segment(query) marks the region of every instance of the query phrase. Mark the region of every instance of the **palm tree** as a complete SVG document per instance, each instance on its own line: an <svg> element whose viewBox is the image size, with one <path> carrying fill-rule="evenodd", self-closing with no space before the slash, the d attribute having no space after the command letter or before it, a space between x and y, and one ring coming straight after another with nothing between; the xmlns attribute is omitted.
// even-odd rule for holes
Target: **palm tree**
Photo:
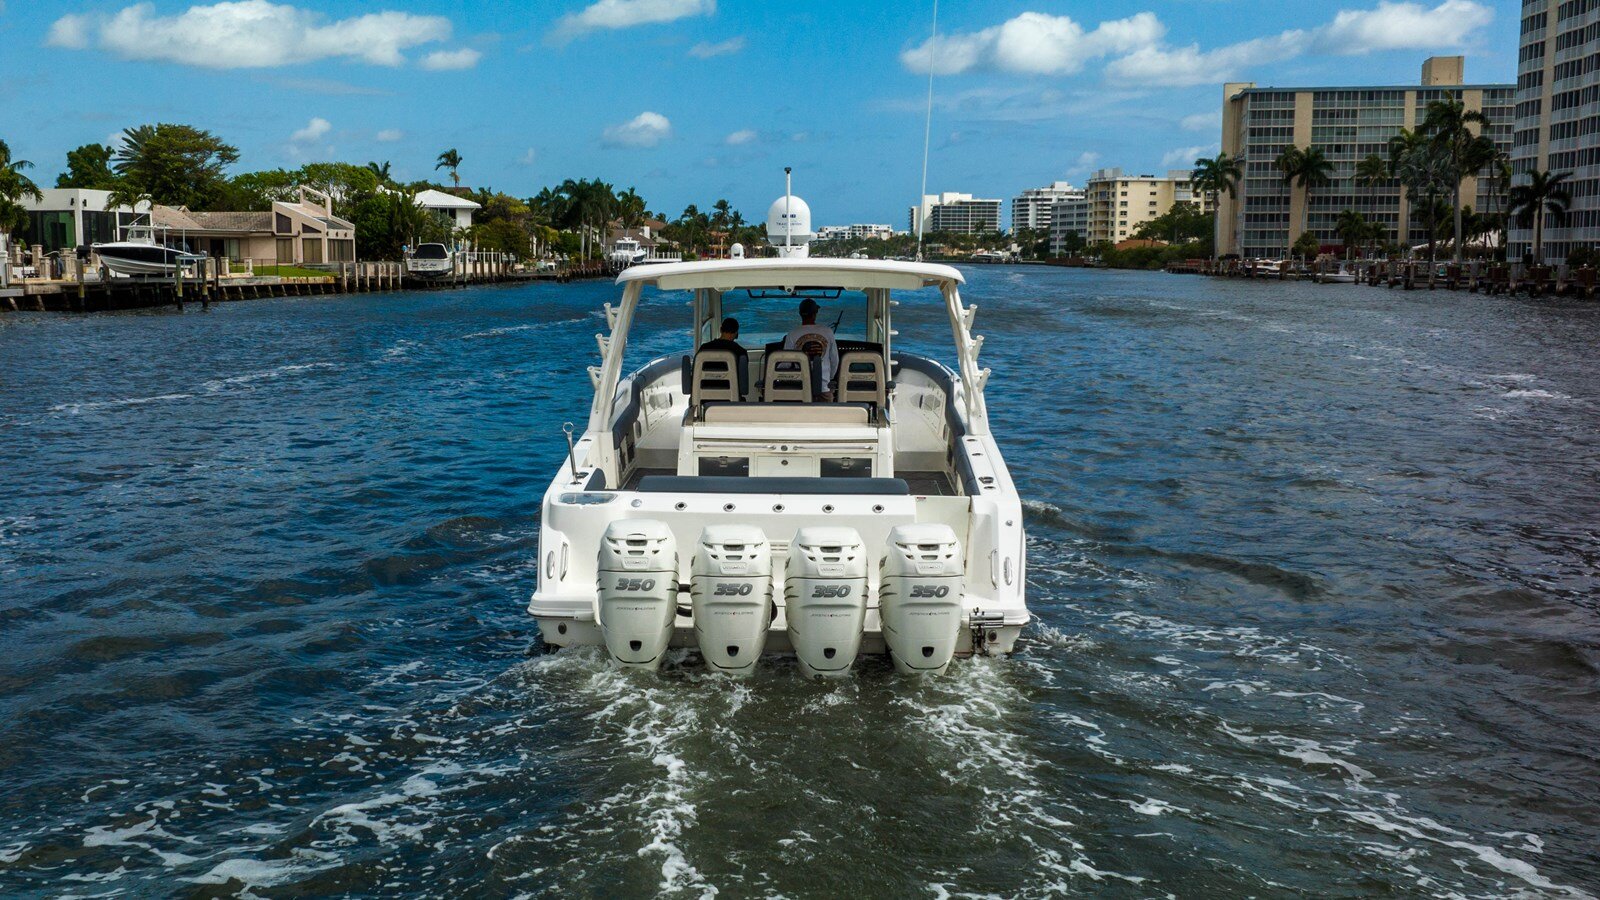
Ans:
<svg viewBox="0 0 1600 900"><path fill-rule="evenodd" d="M1430 102L1420 131L1431 140L1449 162L1453 176L1454 243L1453 261L1459 266L1463 256L1461 184L1464 179L1482 168L1483 162L1473 147L1478 134L1470 129L1470 125L1488 126L1489 120L1480 110L1466 110L1463 101L1451 99Z"/></svg>
<svg viewBox="0 0 1600 900"><path fill-rule="evenodd" d="M1516 217L1520 227L1533 229L1533 255L1536 262L1543 265L1543 226L1547 215L1558 228L1566 223L1571 194L1562 184L1571 173L1552 173L1548 171L1528 172L1528 182L1511 188L1508 212Z"/></svg>
<svg viewBox="0 0 1600 900"><path fill-rule="evenodd" d="M1243 175L1240 159L1220 152L1215 158L1196 158L1191 182L1194 189L1210 196L1214 210L1218 204L1221 193L1226 192L1231 197L1236 195L1237 186ZM1213 258L1216 254L1216 243L1214 239Z"/></svg>
<svg viewBox="0 0 1600 900"><path fill-rule="evenodd" d="M1283 184L1291 186L1297 184L1306 192L1302 216L1302 233L1309 232L1309 218L1312 192L1316 188L1323 187L1330 183L1334 165L1321 148L1311 147L1303 150L1291 144L1285 148L1276 159L1275 164L1283 174Z"/></svg>
<svg viewBox="0 0 1600 900"><path fill-rule="evenodd" d="M636 191L631 185L626 191L616 194L617 215L620 225L625 228L634 228L642 225L646 217L646 202Z"/></svg>
<svg viewBox="0 0 1600 900"><path fill-rule="evenodd" d="M42 200L42 193L38 186L22 172L34 166L29 160L13 159L8 145L0 139L0 232L9 234L22 229L26 222L26 212L18 203L25 196L37 201Z"/></svg>
<svg viewBox="0 0 1600 900"><path fill-rule="evenodd" d="M435 169L448 168L454 186L459 187L460 181L458 173L458 169L462 161L462 157L456 149L452 148L445 151L438 156Z"/></svg>
<svg viewBox="0 0 1600 900"><path fill-rule="evenodd" d="M366 168L376 176L380 185L386 185L390 183L391 179L390 168L390 164L387 160L381 163L370 161L366 164Z"/></svg>
<svg viewBox="0 0 1600 900"><path fill-rule="evenodd" d="M1340 213L1337 221L1336 230L1345 243L1347 260L1349 259L1351 249L1358 247L1364 242L1370 233L1372 224L1358 211L1347 208Z"/></svg>

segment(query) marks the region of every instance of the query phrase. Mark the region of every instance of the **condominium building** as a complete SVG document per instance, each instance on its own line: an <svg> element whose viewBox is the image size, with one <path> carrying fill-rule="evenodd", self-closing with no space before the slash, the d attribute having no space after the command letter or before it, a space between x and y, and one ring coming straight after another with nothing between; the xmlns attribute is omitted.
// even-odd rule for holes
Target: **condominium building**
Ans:
<svg viewBox="0 0 1600 900"><path fill-rule="evenodd" d="M925 233L945 232L966 234L999 231L1002 200L974 198L971 194L946 192L936 195L924 195L920 204L909 208L909 225L912 233L917 233L920 224L926 221Z"/></svg>
<svg viewBox="0 0 1600 900"><path fill-rule="evenodd" d="M1049 229L1050 233L1050 251L1052 255L1061 255L1066 251L1067 235L1076 233L1086 244L1089 236L1089 202L1080 190L1078 197L1058 201L1052 204Z"/></svg>
<svg viewBox="0 0 1600 900"><path fill-rule="evenodd" d="M894 229L888 224L854 224L845 226L821 226L817 232L817 241L835 240L886 240L894 235Z"/></svg>
<svg viewBox="0 0 1600 900"><path fill-rule="evenodd" d="M1573 248L1600 246L1600 0L1523 0L1516 91L1515 132L1511 155L1515 184L1532 170L1569 173L1562 185L1572 196L1566 225L1557 228L1547 218L1543 232L1543 254L1548 261L1561 263ZM1532 249L1533 231L1513 225L1509 235L1510 258L1516 260Z"/></svg>
<svg viewBox="0 0 1600 900"><path fill-rule="evenodd" d="M1355 184L1355 166L1373 153L1387 159L1389 141L1403 129L1420 127L1433 100L1459 99L1468 110L1483 112L1491 121L1485 132L1505 151L1511 150L1514 86L1507 84L1464 84L1464 59L1458 56L1429 58L1423 65L1420 86L1258 87L1250 83L1231 83L1224 86L1222 152L1241 160L1244 175L1233 195L1222 193L1217 220L1217 252L1252 257L1284 257L1307 226L1322 247L1332 251L1343 245L1335 227L1340 212L1351 208L1388 227L1391 238L1414 245L1427 242L1426 228L1413 220L1404 189L1396 180L1373 186ZM1307 191L1298 185L1287 185L1275 162L1282 151L1289 146L1320 148L1334 166L1330 183ZM1468 178L1462 185L1463 201L1479 211L1503 209L1504 200L1493 180Z"/></svg>
<svg viewBox="0 0 1600 900"><path fill-rule="evenodd" d="M1119 168L1097 170L1089 179L1085 191L1088 208L1087 227L1089 243L1118 242L1131 238L1141 224L1164 214L1176 203L1191 204L1203 210L1209 209L1209 199L1195 194L1191 186L1191 170L1170 170L1163 176L1126 174Z"/></svg>
<svg viewBox="0 0 1600 900"><path fill-rule="evenodd" d="M1051 228L1053 207L1057 202L1075 199L1080 200L1084 199L1084 192L1065 181L1057 181L1045 187L1024 190L1012 199L1011 224L1013 235L1027 229L1047 230Z"/></svg>

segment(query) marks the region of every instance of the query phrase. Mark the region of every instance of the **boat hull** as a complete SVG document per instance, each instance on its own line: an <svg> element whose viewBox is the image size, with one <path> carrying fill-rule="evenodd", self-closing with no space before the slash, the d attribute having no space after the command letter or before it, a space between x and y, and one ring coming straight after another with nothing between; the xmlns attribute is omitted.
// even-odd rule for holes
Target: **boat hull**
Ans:
<svg viewBox="0 0 1600 900"><path fill-rule="evenodd" d="M124 276L172 276L179 267L181 254L175 249L153 244L131 244L117 243L93 245L101 262L112 273Z"/></svg>

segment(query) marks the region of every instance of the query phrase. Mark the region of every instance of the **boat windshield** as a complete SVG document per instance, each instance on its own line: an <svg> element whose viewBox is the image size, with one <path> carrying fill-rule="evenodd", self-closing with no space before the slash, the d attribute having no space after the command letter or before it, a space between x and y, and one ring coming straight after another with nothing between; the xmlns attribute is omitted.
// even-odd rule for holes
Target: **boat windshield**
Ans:
<svg viewBox="0 0 1600 900"><path fill-rule="evenodd" d="M812 298L819 307L816 322L830 326L839 338L865 340L867 302L865 293L833 290L800 292L793 296L781 291L738 290L725 293L722 298L722 315L738 320L740 327L739 342L747 348L781 340L801 322L799 308L803 298ZM708 340L718 335L711 334L703 339Z"/></svg>
<svg viewBox="0 0 1600 900"><path fill-rule="evenodd" d="M427 243L419 246L414 253L414 257L418 259L444 259L448 258L448 252L443 244L435 243Z"/></svg>

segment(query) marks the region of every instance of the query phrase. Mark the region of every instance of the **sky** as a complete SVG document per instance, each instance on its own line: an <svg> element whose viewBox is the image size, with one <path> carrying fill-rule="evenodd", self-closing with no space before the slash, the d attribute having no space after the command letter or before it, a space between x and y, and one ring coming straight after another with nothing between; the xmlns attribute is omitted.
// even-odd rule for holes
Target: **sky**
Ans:
<svg viewBox="0 0 1600 900"><path fill-rule="evenodd" d="M724 197L756 221L782 192L783 166L795 168L795 193L809 200L816 225L879 222L902 228L919 191L930 63L934 94L927 188L1008 199L1022 189L1065 179L1078 184L1096 167L1160 173L1218 150L1223 81L1251 81L1264 85L1414 84L1427 55L1465 54L1470 83L1510 82L1515 76L1520 0L1419 0L1086 2L942 0L937 43L931 44L932 0L616 0L468 3L385 0L314 5L295 0L208 3L111 0L81 4L0 0L0 39L8 79L0 103L0 136L47 187L78 144L115 141L123 129L150 122L180 122L211 130L241 150L235 173L325 160L389 162L400 180L436 177L433 160L446 148L460 151L462 183L527 197L566 178L596 177L641 192L652 209L671 214Z"/></svg>

